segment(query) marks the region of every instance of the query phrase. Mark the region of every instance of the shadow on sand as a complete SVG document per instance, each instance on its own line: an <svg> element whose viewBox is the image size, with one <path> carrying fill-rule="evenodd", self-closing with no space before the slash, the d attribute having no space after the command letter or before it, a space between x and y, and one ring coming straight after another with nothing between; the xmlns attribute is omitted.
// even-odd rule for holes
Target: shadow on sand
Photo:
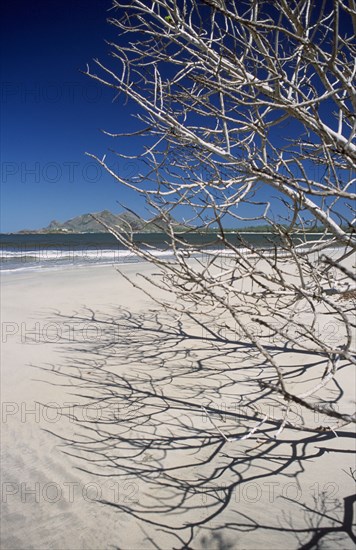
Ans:
<svg viewBox="0 0 356 550"><path fill-rule="evenodd" d="M354 492L354 470L338 466L339 457L351 457L350 443L353 433L344 428L335 433L330 418L307 418L317 426L314 431L304 430L305 413L275 397L268 388L261 389L260 380L274 381L274 373L261 362L261 358L249 345L238 338L218 337L186 324L170 315L152 310L140 314L117 308L111 316L85 309L68 317L54 312L53 319L71 327L70 337L66 337L60 364L40 367L47 383L63 386L74 404L60 409L73 422L72 436L55 433L61 440L61 451L76 458L79 469L118 487L117 493L100 499L101 503L135 519L145 534L147 548L167 548L167 543L173 548L197 549L270 548L351 548L356 539L352 531ZM290 356L285 371L289 382L313 376L319 366L320 358L285 345L266 344L275 357ZM320 474L325 456L335 467L331 479L326 472ZM343 393L335 385L329 398L337 403ZM286 418L293 420L300 430L282 429ZM340 492L338 482L341 478L349 484L348 494ZM125 541L118 536L118 548L125 548Z"/></svg>

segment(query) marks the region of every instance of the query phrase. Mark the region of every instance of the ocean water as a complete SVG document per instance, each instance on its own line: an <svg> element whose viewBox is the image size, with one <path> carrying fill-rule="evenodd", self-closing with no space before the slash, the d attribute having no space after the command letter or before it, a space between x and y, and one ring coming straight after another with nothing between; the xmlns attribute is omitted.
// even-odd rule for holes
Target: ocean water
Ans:
<svg viewBox="0 0 356 550"><path fill-rule="evenodd" d="M0 261L0 271L29 270L39 270L67 266L106 265L104 264L119 265L125 263L144 261L117 241L111 233L101 233L95 234L87 233L85 234L0 234L0 244L1 248ZM134 238L136 243L156 257L173 258L174 254L167 235L160 233L141 234L137 233ZM182 239L194 248L194 255L208 254L214 251L228 255L232 253L223 246L220 240L214 234L206 235L193 233L181 235ZM257 248L271 248L278 244L278 237L265 233L245 233L240 235L236 233L229 233L227 237L228 241L246 251L246 242ZM308 240L313 240L322 236L313 234L308 235ZM184 245L180 247L183 254Z"/></svg>

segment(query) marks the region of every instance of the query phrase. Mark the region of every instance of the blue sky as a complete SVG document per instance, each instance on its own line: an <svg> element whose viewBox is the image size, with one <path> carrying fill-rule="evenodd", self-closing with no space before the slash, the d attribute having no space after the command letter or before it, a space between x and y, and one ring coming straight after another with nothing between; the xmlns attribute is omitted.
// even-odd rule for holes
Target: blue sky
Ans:
<svg viewBox="0 0 356 550"><path fill-rule="evenodd" d="M105 21L114 14L110 11L112 0L74 0L67 2L56 0L37 0L33 2L18 0L3 4L1 41L2 49L1 88L1 214L0 231L7 232L44 227L53 219L63 221L80 214L108 209L114 212L122 210L117 201L134 209L142 216L149 217L143 203L137 200L137 195L115 181L91 159L85 156L86 151L102 156L111 148L119 144L120 150L128 154L135 154L140 146L136 139L122 140L117 144L99 130L122 132L137 129L136 122L132 115L136 110L132 102L124 105L124 97L113 102L114 92L96 83L81 73L95 57L107 63L110 46L104 41L116 38L118 32ZM138 169L133 161L118 160L111 166L123 176L129 176ZM299 131L290 121L286 131L289 136ZM261 192L264 199L275 193L264 186Z"/></svg>
<svg viewBox="0 0 356 550"><path fill-rule="evenodd" d="M62 2L57 0L31 2L21 0L7 3L3 8L1 94L1 231L8 232L26 228L38 228L46 225L53 219L65 220L78 214L106 209L118 212L120 208L115 201L132 202L132 197L83 153L87 151L102 155L113 142L100 132L101 127L115 132L130 127L134 122L127 108L123 109L123 100L113 103L113 93L80 73L93 58L106 59L110 48L104 41L113 37L113 29L105 21L110 14L111 0ZM132 164L121 163L116 167L122 175L133 170Z"/></svg>

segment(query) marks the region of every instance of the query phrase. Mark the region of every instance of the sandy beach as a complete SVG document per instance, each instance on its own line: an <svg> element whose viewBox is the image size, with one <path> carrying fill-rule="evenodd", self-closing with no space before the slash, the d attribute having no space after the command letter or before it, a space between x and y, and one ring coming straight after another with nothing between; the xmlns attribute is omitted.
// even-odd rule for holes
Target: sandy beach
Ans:
<svg viewBox="0 0 356 550"><path fill-rule="evenodd" d="M4 2L2 14L1 144L0 285L1 505L0 550L356 550L356 170L356 47L356 0L142 1L87 1Z"/></svg>
<svg viewBox="0 0 356 550"><path fill-rule="evenodd" d="M242 436L246 433L244 399L247 390L246 373L258 377L259 364L241 348L234 351L233 362L240 364L235 375L241 379L241 396L222 387L218 372L227 352L192 327L188 338L182 338L182 329L147 296L131 285L110 266L96 266L89 268L74 267L2 274L2 321L1 389L2 403L1 445L2 465L2 548L6 550L75 549L119 549L126 550L187 548L198 549L315 548L305 545L316 536L322 538L323 548L354 548L349 527L352 521L354 483L351 472L355 467L352 425L344 426L338 434L330 431L330 421L323 418L316 420L325 425L325 433L292 432L285 430L279 439L261 440L255 437L218 442L222 432ZM343 402L351 414L354 405L354 378L345 370ZM154 268L145 263L122 266L125 275L134 280L138 271L150 278ZM215 407L227 415L220 421L206 412L206 407ZM166 443L150 448L146 441L159 436ZM209 490L198 490L204 479L210 479ZM184 410L184 401L195 402L188 415ZM200 523L190 541L190 525ZM241 423L230 415L234 405ZM262 410L255 420L256 426L264 416ZM300 366L309 358L300 353ZM81 407L90 400L92 407ZM88 427L80 432L81 423Z"/></svg>

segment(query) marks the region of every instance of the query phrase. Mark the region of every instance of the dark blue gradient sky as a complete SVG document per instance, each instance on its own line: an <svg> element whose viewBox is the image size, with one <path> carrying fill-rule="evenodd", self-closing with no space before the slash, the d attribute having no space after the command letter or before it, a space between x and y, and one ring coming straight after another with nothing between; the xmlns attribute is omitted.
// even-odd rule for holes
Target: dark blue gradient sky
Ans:
<svg viewBox="0 0 356 550"><path fill-rule="evenodd" d="M46 225L53 219L63 220L90 211L99 211L106 208L118 212L120 208L115 201L131 202L130 193L121 187L89 158L84 155L85 151L101 155L114 143L100 132L101 127L113 131L125 130L134 123L128 109L123 108L123 99L113 103L113 92L95 83L79 72L95 57L105 61L110 49L104 41L114 37L114 29L105 21L110 15L111 0L76 0L69 2L53 0L20 1L8 2L2 7L1 48L2 52L1 89L1 231L8 232L26 228L38 228ZM121 163L116 167L122 175L129 174L134 169L131 163Z"/></svg>
<svg viewBox="0 0 356 550"><path fill-rule="evenodd" d="M80 72L96 57L107 64L110 47L104 40L117 40L117 30L106 22L111 15L111 0L74 0L67 2L59 0L18 1L2 3L2 21L1 44L2 55L1 78L1 216L0 231L7 232L44 227L53 219L62 221L80 214L108 209L114 212L123 210L116 202L129 206L144 217L150 217L143 204L134 193L118 183L84 153L89 152L102 156L111 148L120 147L120 151L129 154L137 153L143 146L136 139L122 140L118 144L100 131L123 132L138 129L134 115L137 109L131 101L126 104L123 97L114 100L115 92L96 83ZM131 176L140 169L134 161L122 161L111 154L110 166L123 177ZM258 200L272 200L275 193L266 186L262 186ZM302 130L292 121L286 121L286 133L291 137ZM336 125L326 103L325 122ZM110 67L115 70L115 60L111 58ZM254 212L246 211L247 215L253 216ZM313 178L321 175L312 173Z"/></svg>

